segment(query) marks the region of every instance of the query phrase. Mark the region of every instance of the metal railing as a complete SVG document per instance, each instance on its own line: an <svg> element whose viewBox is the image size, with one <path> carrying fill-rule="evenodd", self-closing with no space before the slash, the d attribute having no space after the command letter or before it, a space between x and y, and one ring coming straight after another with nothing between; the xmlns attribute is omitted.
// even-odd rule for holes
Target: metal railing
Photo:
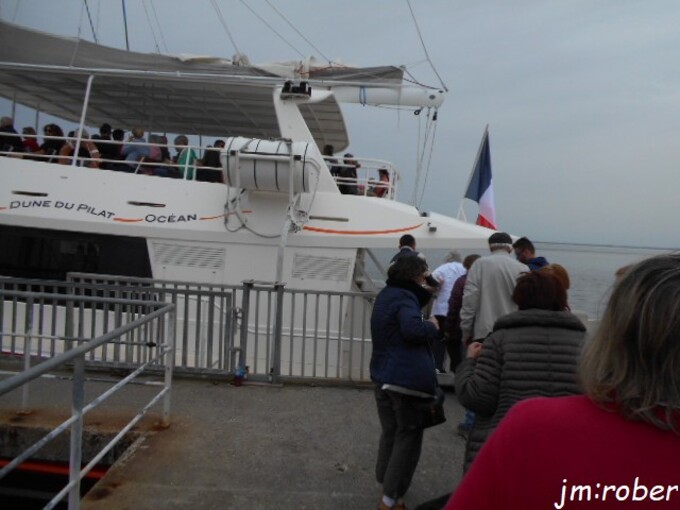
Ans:
<svg viewBox="0 0 680 510"><path fill-rule="evenodd" d="M192 375L230 377L248 366L248 377L261 381L277 381L296 378L333 380L337 382L365 382L371 380L368 368L371 350L369 321L375 292L336 292L289 289L282 284L248 281L239 286L206 284L104 275L69 273L69 282L51 282L10 278L0 278L0 288L41 290L56 286L64 293L119 299L124 298L160 303L173 303L176 307L175 329L177 334L175 357L175 372ZM133 369L144 360L145 351L137 343L130 346L112 345L88 354L88 367ZM77 324L94 337L112 324L117 324L133 310L122 311L103 302L83 309L83 318ZM35 332L39 337L36 348L45 355L54 355L60 346L52 341L54 321L65 312L60 308L36 301L34 313L40 318ZM23 311L23 302L0 301L0 325L5 324L0 338L5 356L13 356L17 350L16 337L6 332L17 331L17 311Z"/></svg>
<svg viewBox="0 0 680 510"><path fill-rule="evenodd" d="M2 478L70 427L69 483L43 508L51 509L68 494L68 510L77 510L80 506L80 483L90 470L162 399L162 425L169 425L171 405L170 397L174 363L175 307L172 303L75 295L71 293L50 293L25 292L0 288L0 312L4 312L6 303L12 303L11 324L18 328L7 330L3 320L2 325L3 350L5 336L11 339L12 351L9 356L23 356L24 370L0 382L0 396L17 389L22 388L21 412L27 412L29 407L29 389L31 381L63 367L72 366L73 387L70 417L2 468L0 474ZM81 468L84 416L120 390L152 366L162 367L164 376L163 387L90 461L87 465ZM85 369L88 356L112 344L121 347L143 348L149 352L132 372L90 402L85 402ZM84 318L103 304L110 305L119 313L120 321L110 325L109 330L97 336L87 336ZM44 318L40 312L49 309L60 312L54 314L47 335L40 326ZM52 348L52 356L46 356L33 341L61 345L58 349Z"/></svg>

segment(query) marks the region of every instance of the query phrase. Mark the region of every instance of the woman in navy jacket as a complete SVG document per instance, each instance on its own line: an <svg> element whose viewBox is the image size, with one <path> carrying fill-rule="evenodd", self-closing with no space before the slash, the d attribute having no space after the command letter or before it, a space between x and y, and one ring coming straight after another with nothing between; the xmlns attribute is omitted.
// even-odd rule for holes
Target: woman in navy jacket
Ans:
<svg viewBox="0 0 680 510"><path fill-rule="evenodd" d="M436 319L424 320L421 309L430 301L431 294L423 285L429 272L426 262L418 257L401 257L389 267L387 285L377 296L371 319L372 353L370 365L371 377L375 384L375 396L382 430L376 467L376 478L383 486L384 494L379 509L405 509L404 503L401 499L408 489L419 459L423 436L423 430L417 408L425 399L433 398L437 384L435 366L430 343L437 338L438 330Z"/></svg>

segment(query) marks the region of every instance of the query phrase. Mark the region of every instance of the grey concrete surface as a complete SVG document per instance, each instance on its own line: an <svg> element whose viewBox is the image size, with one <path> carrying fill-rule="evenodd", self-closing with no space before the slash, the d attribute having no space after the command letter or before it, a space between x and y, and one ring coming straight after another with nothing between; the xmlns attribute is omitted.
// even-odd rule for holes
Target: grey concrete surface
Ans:
<svg viewBox="0 0 680 510"><path fill-rule="evenodd" d="M382 491L374 476L374 466L380 429L371 388L366 386L353 388L303 385L247 385L235 387L223 382L177 379L173 387L172 425L166 429L157 429L160 410L149 416L136 431L144 435L117 462L83 500L83 510L220 509L376 509ZM412 485L405 499L410 508L453 489L460 479L465 441L454 432L464 413L453 393L448 393L445 404L448 422L425 432L423 451ZM20 425L35 425L56 421L70 412L70 382L63 380L40 380L31 387L32 415L18 419L14 414L20 395L12 394L0 398L0 419ZM151 397L154 387L135 385L87 418L87 427L105 429L123 422L126 415L134 416L134 408ZM93 381L87 385L88 398L94 397L108 385Z"/></svg>

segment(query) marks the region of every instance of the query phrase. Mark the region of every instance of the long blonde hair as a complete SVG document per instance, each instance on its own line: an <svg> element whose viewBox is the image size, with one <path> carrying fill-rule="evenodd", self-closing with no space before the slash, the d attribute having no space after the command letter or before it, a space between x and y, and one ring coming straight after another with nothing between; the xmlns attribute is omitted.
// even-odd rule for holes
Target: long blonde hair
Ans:
<svg viewBox="0 0 680 510"><path fill-rule="evenodd" d="M631 267L616 285L598 329L591 343L586 347L581 363L581 375L584 389L591 399L602 405L612 405L624 416L645 421L662 429L671 429L680 433L678 417L680 410L680 252L649 258Z"/></svg>

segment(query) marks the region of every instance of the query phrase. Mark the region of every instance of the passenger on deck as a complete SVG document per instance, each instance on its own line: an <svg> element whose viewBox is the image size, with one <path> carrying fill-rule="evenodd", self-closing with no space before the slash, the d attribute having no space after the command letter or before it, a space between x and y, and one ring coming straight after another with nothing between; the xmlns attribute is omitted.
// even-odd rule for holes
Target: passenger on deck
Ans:
<svg viewBox="0 0 680 510"><path fill-rule="evenodd" d="M378 170L379 176L378 181L372 186L371 191L371 196L382 197L387 196L389 190L390 184L390 180L389 171L385 168L381 168Z"/></svg>
<svg viewBox="0 0 680 510"><path fill-rule="evenodd" d="M107 141L112 140L112 130L111 125L107 123L103 123L99 129L99 133L92 134L92 140L95 140L96 145L100 140ZM100 151L101 153L101 148Z"/></svg>
<svg viewBox="0 0 680 510"><path fill-rule="evenodd" d="M34 153L39 151L40 147L37 140L37 133L33 127L28 126L22 129L23 140L22 141L25 153Z"/></svg>
<svg viewBox="0 0 680 510"><path fill-rule="evenodd" d="M550 262L544 257L535 255L535 248L532 242L526 237L522 237L513 243L513 247L517 260L527 265L532 270L537 270L545 266Z"/></svg>
<svg viewBox="0 0 680 510"><path fill-rule="evenodd" d="M137 126L132 128L131 133L132 133L127 143L122 148L121 153L127 163L127 168L120 168L130 172L135 172L142 158L146 158L149 157L149 148L144 137L144 132L143 128Z"/></svg>
<svg viewBox="0 0 680 510"><path fill-rule="evenodd" d="M122 145L125 135L125 131L119 128L117 128L112 131L112 137L113 141L117 143Z"/></svg>
<svg viewBox="0 0 680 510"><path fill-rule="evenodd" d="M98 168L100 155L99 151L95 143L89 139L89 134L86 130L82 130L80 144L78 154L78 165L90 168ZM61 146L59 153L59 164L72 164L72 158L77 144L76 135L76 131L71 131L67 134L69 139Z"/></svg>
<svg viewBox="0 0 680 510"><path fill-rule="evenodd" d="M214 142L214 147L205 151L202 163L202 166L218 169L217 170L213 170L206 168L201 168L197 169L197 176L195 180L207 182L223 182L222 173L219 169L221 169L220 152L225 146L224 140L219 139Z"/></svg>
<svg viewBox="0 0 680 510"><path fill-rule="evenodd" d="M162 165L163 159L161 144L161 135L149 134L148 138L149 144L148 149L149 151L148 156L144 157L142 161L144 163L140 168L137 173L166 177L170 174L168 168Z"/></svg>
<svg viewBox="0 0 680 510"><path fill-rule="evenodd" d="M105 123L100 126L99 133L92 136L92 138L95 142L100 153L102 160L108 160L100 162L100 167L107 169L116 164L114 161L119 160L121 147L115 143L112 137L112 130L110 124Z"/></svg>
<svg viewBox="0 0 680 510"><path fill-rule="evenodd" d="M340 183L338 187L341 193L346 194L357 194L358 187L357 186L357 169L361 166L350 152L344 155L344 166L340 168L339 179Z"/></svg>
<svg viewBox="0 0 680 510"><path fill-rule="evenodd" d="M14 128L13 123L13 119L10 117L2 117L0 120L0 151L4 153L8 152L20 154L24 152L24 146L21 137Z"/></svg>
<svg viewBox="0 0 680 510"><path fill-rule="evenodd" d="M166 162L170 166L173 162L168 147L168 140L167 136L163 135L159 135L159 141L161 152L162 161Z"/></svg>
<svg viewBox="0 0 680 510"><path fill-rule="evenodd" d="M177 152L174 162L175 162L182 178L186 178L188 180L194 180L194 173L196 162L198 158L194 150L188 146L188 138L184 135L180 135L175 138L174 142Z"/></svg>
<svg viewBox="0 0 680 510"><path fill-rule="evenodd" d="M47 162L55 162L59 159L57 157L61 148L64 144L63 133L61 127L56 124L52 123L44 126L43 131L45 136L42 144L36 154L44 155L46 157L40 159Z"/></svg>
<svg viewBox="0 0 680 510"><path fill-rule="evenodd" d="M323 154L325 161L329 168L331 174L334 178L339 176L341 167L337 166L338 160L330 157L334 156L334 147L330 144L325 145L323 150Z"/></svg>

